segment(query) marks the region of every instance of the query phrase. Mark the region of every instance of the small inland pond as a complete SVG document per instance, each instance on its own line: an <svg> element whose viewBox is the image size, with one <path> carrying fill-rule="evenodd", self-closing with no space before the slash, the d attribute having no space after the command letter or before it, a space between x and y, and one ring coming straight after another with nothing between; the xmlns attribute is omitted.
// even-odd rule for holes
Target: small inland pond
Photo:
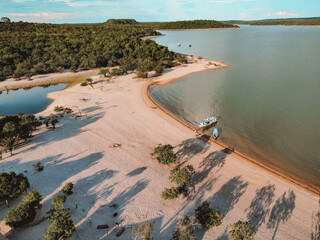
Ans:
<svg viewBox="0 0 320 240"><path fill-rule="evenodd" d="M46 86L40 86L34 87L27 89L23 89L4 91L0 94L0 116L5 115L14 115L19 113L30 114L34 114L43 111L47 106L54 101L51 99L47 98L47 93L59 91L65 88L69 84L63 83L59 84Z"/></svg>

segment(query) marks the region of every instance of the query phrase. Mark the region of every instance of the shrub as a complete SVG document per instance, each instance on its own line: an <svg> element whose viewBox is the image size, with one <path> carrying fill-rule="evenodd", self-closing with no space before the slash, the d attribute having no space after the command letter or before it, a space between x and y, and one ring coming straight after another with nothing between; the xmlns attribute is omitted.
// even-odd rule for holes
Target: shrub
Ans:
<svg viewBox="0 0 320 240"><path fill-rule="evenodd" d="M178 188L173 187L171 188L165 188L161 195L163 196L161 197L165 200L169 200L174 199L178 197L180 192Z"/></svg>
<svg viewBox="0 0 320 240"><path fill-rule="evenodd" d="M12 172L8 173L1 173L0 176L0 201L8 200L17 198L19 196L29 188L30 186L29 182L27 177L26 177L22 174L18 174L18 176L15 172Z"/></svg>
<svg viewBox="0 0 320 240"><path fill-rule="evenodd" d="M100 74L105 76L103 77L107 77L107 74L110 74L110 70L107 68L105 69L100 69L99 75Z"/></svg>
<svg viewBox="0 0 320 240"><path fill-rule="evenodd" d="M74 183L70 182L68 183L63 187L61 191L66 194L69 195L70 195L73 193L72 188L73 190L73 184Z"/></svg>
<svg viewBox="0 0 320 240"><path fill-rule="evenodd" d="M173 151L173 146L169 144L165 145L159 144L150 155L153 156L155 156L156 155L158 160L161 164L165 164L170 165L171 163L175 163L178 162L178 158L176 154Z"/></svg>
<svg viewBox="0 0 320 240"><path fill-rule="evenodd" d="M37 171L41 171L45 168L41 165L41 163L42 162L38 161L34 164L33 165Z"/></svg>
<svg viewBox="0 0 320 240"><path fill-rule="evenodd" d="M188 61L186 57L180 55L180 56L177 57L177 60L179 63L186 64L188 63Z"/></svg>
<svg viewBox="0 0 320 240"><path fill-rule="evenodd" d="M36 214L35 208L41 206L39 201L43 200L41 196L37 191L33 190L28 195L24 196L21 203L16 207L8 212L4 219L6 224L13 228L21 227L31 222L35 218Z"/></svg>
<svg viewBox="0 0 320 240"><path fill-rule="evenodd" d="M163 73L164 69L164 67L160 64L158 65L154 68L154 70L156 73L157 74L161 75Z"/></svg>
<svg viewBox="0 0 320 240"><path fill-rule="evenodd" d="M185 218L180 219L177 225L176 229L173 234L172 239L173 240L197 240L197 238L194 233L194 230L192 226L190 218L187 216L183 217Z"/></svg>
<svg viewBox="0 0 320 240"><path fill-rule="evenodd" d="M136 73L136 77L139 78L147 78L148 76L148 72L144 72L140 70L137 70Z"/></svg>
<svg viewBox="0 0 320 240"><path fill-rule="evenodd" d="M61 106L55 106L54 111L62 117L65 115L63 114L70 114L74 111L70 108Z"/></svg>
<svg viewBox="0 0 320 240"><path fill-rule="evenodd" d="M215 226L219 226L222 222L222 216L220 212L221 211L214 212L212 208L211 209L210 204L208 201L204 201L195 211L195 217L197 222L203 227L205 227L209 229Z"/></svg>
<svg viewBox="0 0 320 240"><path fill-rule="evenodd" d="M122 67L118 68L112 69L111 74L110 72L111 76L118 76L127 74L127 71Z"/></svg>
<svg viewBox="0 0 320 240"><path fill-rule="evenodd" d="M229 231L229 235L232 239L237 240L254 240L254 229L251 221L241 221L241 220L236 223L230 225L232 229L232 230Z"/></svg>
<svg viewBox="0 0 320 240"><path fill-rule="evenodd" d="M177 65L175 64L177 63L172 62L174 61L168 60L163 60L162 63L163 64L165 68L171 68Z"/></svg>
<svg viewBox="0 0 320 240"><path fill-rule="evenodd" d="M152 234L151 236L151 231L154 230L154 221L146 221L137 226L135 226L132 228L132 232L135 236L135 239L149 240L153 239ZM138 219L143 220L144 220L147 218L147 214L143 215Z"/></svg>
<svg viewBox="0 0 320 240"><path fill-rule="evenodd" d="M192 176L194 173L195 172L193 166L191 165L189 165L181 169L177 168L170 171L170 175L169 177L170 181L175 183L181 188L183 188L191 185L192 183Z"/></svg>
<svg viewBox="0 0 320 240"><path fill-rule="evenodd" d="M87 86L88 85L87 82L83 82L79 85L82 86Z"/></svg>

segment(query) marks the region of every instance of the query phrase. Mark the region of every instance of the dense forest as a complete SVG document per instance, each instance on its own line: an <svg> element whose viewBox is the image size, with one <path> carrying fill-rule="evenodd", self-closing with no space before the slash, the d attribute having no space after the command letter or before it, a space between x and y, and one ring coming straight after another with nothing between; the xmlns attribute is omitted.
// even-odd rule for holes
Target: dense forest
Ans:
<svg viewBox="0 0 320 240"><path fill-rule="evenodd" d="M143 71L151 70L158 66L165 67L173 66L172 61L181 56L170 51L167 47L158 45L153 41L140 39L144 36L155 35L161 34L154 29L175 29L235 27L232 25L210 20L182 21L174 22L152 23L139 23L132 19L109 19L106 23L88 24L47 24L20 22L12 22L7 18L2 18L2 22L0 22L0 82L11 76L18 79L24 76L30 78L34 75L62 71L65 69L70 69L74 71L81 69L86 69L100 67L109 67L120 65L122 69L118 72L125 73L129 70L139 69L139 65Z"/></svg>
<svg viewBox="0 0 320 240"><path fill-rule="evenodd" d="M134 69L139 62L148 61L151 66L155 66L161 62L170 61L174 60L175 54L169 51L166 47L158 45L153 41L149 40L141 40L141 37L149 35L156 35L160 34L149 28L139 26L98 24L44 24L20 22L15 23L9 22L4 23L0 23L0 79L3 80L8 76L12 76L18 78L25 76L29 77L33 75L61 71L64 69L72 69L72 70L121 65L129 70Z"/></svg>
<svg viewBox="0 0 320 240"><path fill-rule="evenodd" d="M233 20L229 21L225 21L224 23L235 24L240 24L259 25L296 25L315 26L320 26L320 18L293 18L291 19L269 19L265 20L249 21Z"/></svg>

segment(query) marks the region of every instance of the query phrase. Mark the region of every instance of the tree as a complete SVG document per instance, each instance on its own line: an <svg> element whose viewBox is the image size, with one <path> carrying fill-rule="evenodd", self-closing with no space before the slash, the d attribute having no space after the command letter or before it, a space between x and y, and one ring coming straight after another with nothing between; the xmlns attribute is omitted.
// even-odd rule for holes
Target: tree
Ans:
<svg viewBox="0 0 320 240"><path fill-rule="evenodd" d="M220 211L218 211L214 212L212 208L211 209L210 204L208 201L204 201L195 211L195 214L196 222L200 224L202 226L200 227L205 227L209 229L215 226L217 226L221 225L222 221L222 215Z"/></svg>
<svg viewBox="0 0 320 240"><path fill-rule="evenodd" d="M55 126L59 121L56 115L52 114L49 115L49 116L44 119L44 122L47 127L49 127L49 125L50 123L55 130Z"/></svg>
<svg viewBox="0 0 320 240"><path fill-rule="evenodd" d="M144 222L137 226L134 226L132 229L132 233L135 235L135 239L150 240L154 239L153 238L150 232L154 230L154 221L144 221ZM139 216L139 220L144 220L147 218L147 214L145 214L140 217Z"/></svg>
<svg viewBox="0 0 320 240"><path fill-rule="evenodd" d="M185 218L180 219L174 232L171 240L197 240L197 238L194 233L194 229L192 225L192 223L189 217L187 216L183 217Z"/></svg>
<svg viewBox="0 0 320 240"><path fill-rule="evenodd" d="M12 116L8 116L0 117L0 146L5 147L5 151L10 151L12 155L12 153L14 146L19 140L23 139L25 140L31 136L33 130L34 131L35 130L37 126L41 125L41 123L36 119L34 115L17 114L19 115Z"/></svg>
<svg viewBox="0 0 320 240"><path fill-rule="evenodd" d="M158 64L153 70L157 73L155 74L161 75L163 73L164 69L164 67L160 64Z"/></svg>
<svg viewBox="0 0 320 240"><path fill-rule="evenodd" d="M32 222L36 215L36 213L35 209L41 207L40 202L42 199L41 195L36 191L34 190L27 195L23 197L21 203L16 207L8 212L4 219L6 224L13 228L21 227L31 222Z"/></svg>
<svg viewBox="0 0 320 240"><path fill-rule="evenodd" d="M69 209L67 209L61 208L61 209L54 211L49 219L51 223L43 237L44 240L54 240L65 239L72 236L72 235L75 230L74 224L72 220L70 218L70 213Z"/></svg>
<svg viewBox="0 0 320 240"><path fill-rule="evenodd" d="M70 218L70 209L67 209L63 208L63 204L64 204L66 200L66 196L60 195L55 197L52 201L52 205L50 211L49 210L50 216L48 219L51 223L46 232L44 235L44 240L56 240L65 239L72 236L72 235L75 230L74 224L72 220Z"/></svg>
<svg viewBox="0 0 320 240"><path fill-rule="evenodd" d="M22 201L23 203L27 203L31 205L34 208L41 208L41 204L40 203L42 199L42 197L39 193L38 191L34 190L32 190L28 195L24 196L23 195Z"/></svg>
<svg viewBox="0 0 320 240"><path fill-rule="evenodd" d="M72 188L73 190L73 184L74 183L70 182L68 183L63 187L61 191L66 194L69 195L70 195L73 193Z"/></svg>
<svg viewBox="0 0 320 240"><path fill-rule="evenodd" d="M165 188L161 195L164 200L169 200L174 199L178 197L180 193L179 189L174 187L170 187L172 188Z"/></svg>
<svg viewBox="0 0 320 240"><path fill-rule="evenodd" d="M7 17L2 17L1 20L2 22L7 23L12 21Z"/></svg>
<svg viewBox="0 0 320 240"><path fill-rule="evenodd" d="M26 177L22 174L18 174L18 176L15 172L11 172L9 173L0 173L0 201L15 199L28 189L30 186L29 182L27 177Z"/></svg>
<svg viewBox="0 0 320 240"><path fill-rule="evenodd" d="M174 169L170 171L170 175L169 177L170 181L176 183L180 188L184 188L190 186L192 183L192 176L194 173L195 172L193 166L191 165L189 165L181 169L180 168Z"/></svg>
<svg viewBox="0 0 320 240"><path fill-rule="evenodd" d="M57 210L63 207L63 203L64 204L66 200L66 196L62 195L58 195L60 196L56 196L52 201L52 206L50 210L50 212L56 211Z"/></svg>
<svg viewBox="0 0 320 240"><path fill-rule="evenodd" d="M235 223L230 225L232 229L232 230L229 231L229 235L232 239L237 240L254 240L254 229L251 221L245 221L239 220L239 221Z"/></svg>
<svg viewBox="0 0 320 240"><path fill-rule="evenodd" d="M158 160L161 164L165 164L169 165L172 163L176 163L178 162L178 158L176 154L173 151L173 146L169 144L165 145L159 144L150 155L153 156L155 156L156 155Z"/></svg>

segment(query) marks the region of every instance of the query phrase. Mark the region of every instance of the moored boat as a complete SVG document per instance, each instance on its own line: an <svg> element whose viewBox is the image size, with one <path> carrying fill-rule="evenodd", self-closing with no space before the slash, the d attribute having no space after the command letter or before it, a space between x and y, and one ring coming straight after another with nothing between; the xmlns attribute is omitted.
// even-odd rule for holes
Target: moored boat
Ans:
<svg viewBox="0 0 320 240"><path fill-rule="evenodd" d="M218 130L217 128L214 128L213 133L213 137L216 139L219 137Z"/></svg>
<svg viewBox="0 0 320 240"><path fill-rule="evenodd" d="M199 128L200 128L204 127L209 126L217 122L217 118L215 117L210 117L212 118L207 118L200 122L199 126L198 124Z"/></svg>

